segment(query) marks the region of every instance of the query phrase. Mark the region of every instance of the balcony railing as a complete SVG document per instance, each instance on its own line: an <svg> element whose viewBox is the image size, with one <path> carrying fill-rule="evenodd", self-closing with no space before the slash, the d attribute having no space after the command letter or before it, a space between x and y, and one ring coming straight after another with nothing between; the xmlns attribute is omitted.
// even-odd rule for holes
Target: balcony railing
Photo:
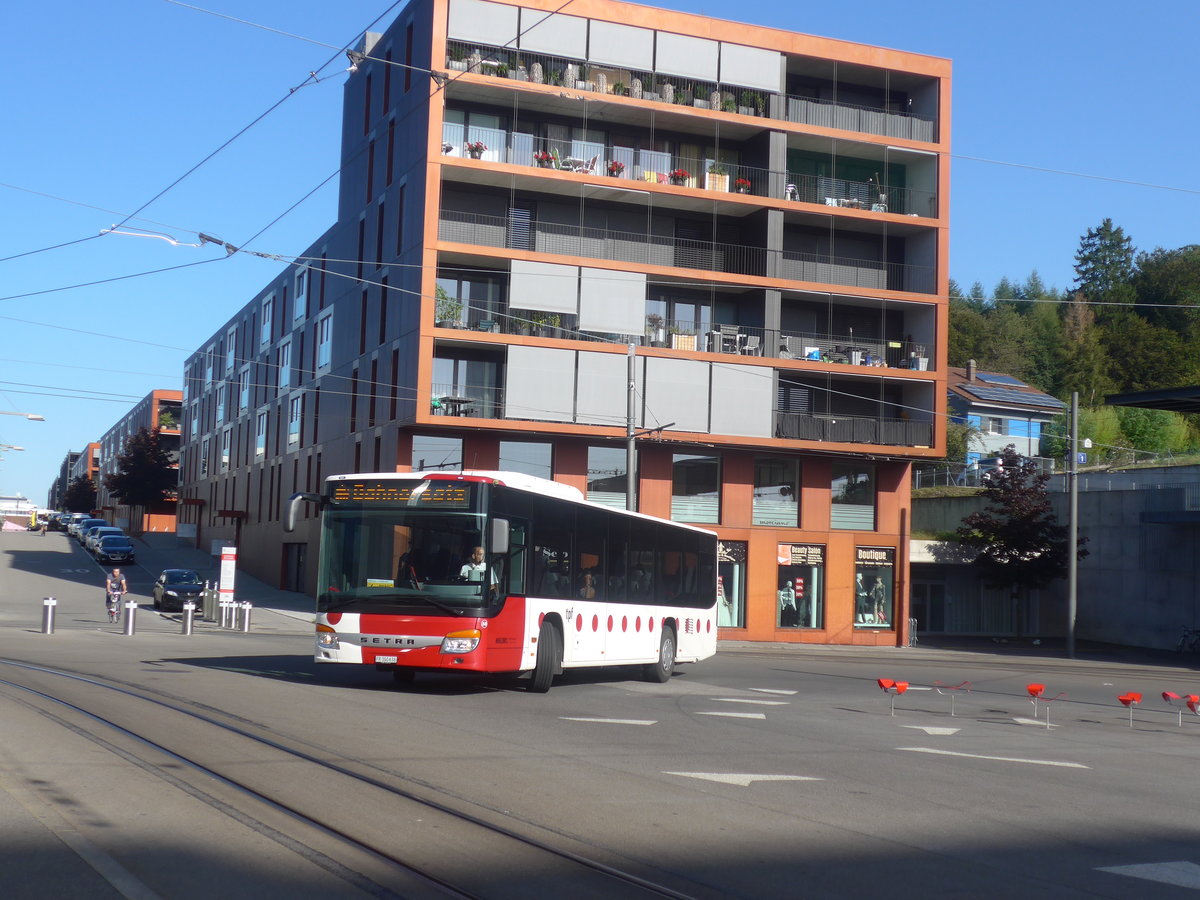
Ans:
<svg viewBox="0 0 1200 900"><path fill-rule="evenodd" d="M936 292L936 280L934 267L841 257L801 251L782 251L778 274L781 278L862 288L871 288L931 294Z"/></svg>
<svg viewBox="0 0 1200 900"><path fill-rule="evenodd" d="M447 122L443 125L443 155L462 157L473 155L467 148L467 143L484 145L475 158L493 162L612 177L618 181L671 184L721 193L737 193L834 207L927 217L937 217L937 201L933 192L876 183L795 173L677 155L662 151L628 148L599 141L547 139L526 133Z"/></svg>
<svg viewBox="0 0 1200 900"><path fill-rule="evenodd" d="M928 117L882 108L760 91L644 71L590 64L582 60L451 41L447 43L447 69L564 87L572 90L621 95L660 103L723 111L748 116L763 116L784 121L929 142L935 139L934 121Z"/></svg>
<svg viewBox="0 0 1200 900"><path fill-rule="evenodd" d="M908 420L832 415L818 415L776 411L776 437L786 439L846 443L858 443L929 447L933 446L933 423Z"/></svg>
<svg viewBox="0 0 1200 900"><path fill-rule="evenodd" d="M434 415L451 416L463 416L481 418L504 418L504 401L502 388L496 387L462 384L433 384L431 392L431 411Z"/></svg>

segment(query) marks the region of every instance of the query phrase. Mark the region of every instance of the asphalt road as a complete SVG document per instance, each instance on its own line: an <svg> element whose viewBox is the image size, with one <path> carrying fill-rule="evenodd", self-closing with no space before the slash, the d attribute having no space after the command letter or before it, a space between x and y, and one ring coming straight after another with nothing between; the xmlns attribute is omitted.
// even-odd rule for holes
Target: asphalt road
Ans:
<svg viewBox="0 0 1200 900"><path fill-rule="evenodd" d="M689 897L1199 897L1200 825L1192 783L1200 747L1200 717L1164 704L1160 692L1200 693L1200 675L1187 659L1130 663L1098 656L1076 660L924 649L740 648L679 671L667 685L644 684L626 669L566 674L547 695L526 694L517 680L425 676L404 690L370 669L317 666L311 659L311 627L299 622L293 633L244 634L207 627L183 637L174 618L142 609L133 637L102 621L101 571L61 536L4 535L0 539L0 849L6 897L107 896L341 897L390 890L397 896L442 895L297 827L282 823L258 800L227 794L228 780L244 780L281 806L305 808L331 830L371 833L384 851L415 855L428 870L461 875L469 896L633 896L632 889L605 888L529 850L505 851L460 823L413 810L405 800L315 767L330 762L592 860ZM41 596L59 597L59 632L39 634ZM133 570L130 587L147 598L152 575ZM878 678L909 682L903 695L884 694ZM1141 692L1132 720L1117 695ZM1047 702L1030 703L1030 683L1044 683ZM200 775L180 762L185 757L209 767ZM277 747L245 742L268 735ZM301 747L313 761L285 755ZM200 710L218 723L187 718Z"/></svg>

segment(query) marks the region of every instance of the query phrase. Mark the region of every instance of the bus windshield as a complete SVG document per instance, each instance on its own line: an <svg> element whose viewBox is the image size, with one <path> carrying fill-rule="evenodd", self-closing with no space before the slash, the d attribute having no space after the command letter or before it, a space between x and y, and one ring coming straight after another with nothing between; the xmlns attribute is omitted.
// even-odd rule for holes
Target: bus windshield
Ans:
<svg viewBox="0 0 1200 900"><path fill-rule="evenodd" d="M377 509L355 505L348 508L332 508L325 511L318 606L321 612L398 612L402 610L425 614L438 610L458 615L469 609L480 609L495 599L503 574L503 558L488 559L483 541L485 517L472 512L452 513L390 507Z"/></svg>

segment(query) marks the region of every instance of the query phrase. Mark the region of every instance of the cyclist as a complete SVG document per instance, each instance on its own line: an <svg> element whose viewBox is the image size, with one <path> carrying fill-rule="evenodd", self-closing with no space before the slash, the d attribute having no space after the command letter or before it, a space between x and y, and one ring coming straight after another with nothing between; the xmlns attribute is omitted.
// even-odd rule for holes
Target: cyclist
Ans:
<svg viewBox="0 0 1200 900"><path fill-rule="evenodd" d="M105 585L105 605L111 621L115 621L119 616L119 605L121 596L128 591L126 579L119 568L114 568L111 573L106 576Z"/></svg>

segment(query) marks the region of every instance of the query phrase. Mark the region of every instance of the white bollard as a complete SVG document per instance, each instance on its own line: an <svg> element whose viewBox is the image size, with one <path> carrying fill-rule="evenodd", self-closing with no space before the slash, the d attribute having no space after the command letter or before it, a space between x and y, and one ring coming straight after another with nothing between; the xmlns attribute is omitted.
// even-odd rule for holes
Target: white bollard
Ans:
<svg viewBox="0 0 1200 900"><path fill-rule="evenodd" d="M54 634L54 624L57 599L53 597L45 597L43 601L42 634Z"/></svg>
<svg viewBox="0 0 1200 900"><path fill-rule="evenodd" d="M241 631L247 634L250 630L252 604L248 601L243 601L241 605L242 614L241 625Z"/></svg>
<svg viewBox="0 0 1200 900"><path fill-rule="evenodd" d="M136 601L131 600L124 603L125 616L123 633L130 636L136 633L135 615L137 607Z"/></svg>
<svg viewBox="0 0 1200 900"><path fill-rule="evenodd" d="M181 630L182 635L193 635L194 618L196 607L194 601L188 600L183 605L183 612Z"/></svg>

